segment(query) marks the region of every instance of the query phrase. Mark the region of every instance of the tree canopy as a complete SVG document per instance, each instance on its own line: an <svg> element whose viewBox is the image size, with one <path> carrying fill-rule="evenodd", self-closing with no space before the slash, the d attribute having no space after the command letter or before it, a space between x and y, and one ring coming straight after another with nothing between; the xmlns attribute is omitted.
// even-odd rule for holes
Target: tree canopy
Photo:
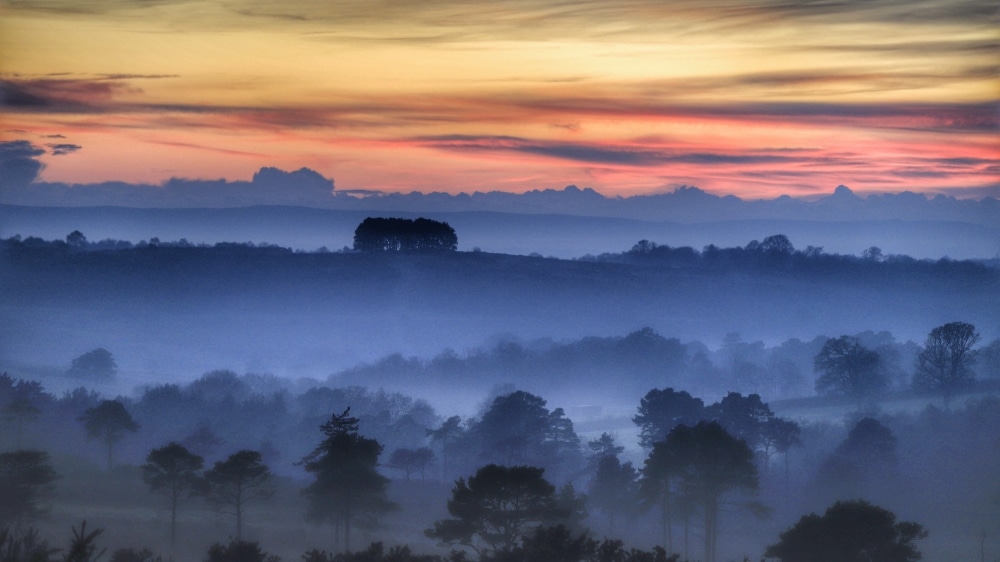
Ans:
<svg viewBox="0 0 1000 562"><path fill-rule="evenodd" d="M447 505L449 513L453 518L435 522L433 529L426 530L426 535L447 544L457 544L469 547L482 557L494 554L511 552L530 530L538 526L557 522L564 513L557 504L554 486L543 477L544 469L530 466L517 466L509 467L491 464L480 468L469 480L459 479L452 491L452 496Z"/></svg>
<svg viewBox="0 0 1000 562"><path fill-rule="evenodd" d="M972 324L961 322L951 322L935 328L930 332L918 355L914 383L917 388L942 393L947 403L953 394L969 384L975 378L972 368L976 360L976 353L972 348L980 339L980 335Z"/></svg>
<svg viewBox="0 0 1000 562"><path fill-rule="evenodd" d="M457 236L453 228L448 223L422 218L414 220L398 218L380 218L368 217L356 228L353 245L355 250L367 252L378 252L432 250L442 250L453 251L457 249Z"/></svg>
<svg viewBox="0 0 1000 562"><path fill-rule="evenodd" d="M837 501L820 516L814 513L802 517L795 525L781 534L779 542L768 547L765 556L777 558L782 562L824 562L832 560L839 562L914 562L921 559L921 554L913 543L929 534L917 523L896 520L893 512L861 500Z"/></svg>
<svg viewBox="0 0 1000 562"><path fill-rule="evenodd" d="M876 352L863 346L857 337L845 336L828 339L814 361L815 370L820 373L816 383L816 391L821 394L838 395L846 396L859 400L873 397L884 391L888 385L888 380L882 368L880 355Z"/></svg>
<svg viewBox="0 0 1000 562"><path fill-rule="evenodd" d="M104 442L107 448L107 463L109 471L113 465L113 452L114 444L121 440L126 432L136 432L139 427L122 403L115 400L104 400L96 406L88 409L78 419L83 423L88 436L99 439Z"/></svg>
<svg viewBox="0 0 1000 562"><path fill-rule="evenodd" d="M388 500L386 492L389 480L377 472L378 460L383 448L376 440L362 436L358 431L358 419L351 416L348 408L340 414L335 414L320 428L326 437L312 452L300 461L306 471L314 475L315 480L302 491L308 501L307 518L314 521L332 523L339 543L339 530L344 529L344 550L350 550L350 534L355 518L373 519L397 508L396 504Z"/></svg>

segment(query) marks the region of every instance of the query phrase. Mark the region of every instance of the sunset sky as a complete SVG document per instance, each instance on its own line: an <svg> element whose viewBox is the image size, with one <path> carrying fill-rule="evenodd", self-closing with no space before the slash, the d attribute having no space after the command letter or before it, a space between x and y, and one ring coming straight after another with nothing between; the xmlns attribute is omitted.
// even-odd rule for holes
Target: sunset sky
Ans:
<svg viewBox="0 0 1000 562"><path fill-rule="evenodd" d="M970 196L997 194L1000 183L1000 5L994 0L754 0L494 1L194 0L0 0L0 76L3 99L0 141L29 141L45 166L38 181L159 183L171 177L246 180L261 166L309 167L335 180L337 189L459 192L558 188L571 183L610 195L669 191L682 184L747 198L828 193L840 183L862 193L912 191Z"/></svg>

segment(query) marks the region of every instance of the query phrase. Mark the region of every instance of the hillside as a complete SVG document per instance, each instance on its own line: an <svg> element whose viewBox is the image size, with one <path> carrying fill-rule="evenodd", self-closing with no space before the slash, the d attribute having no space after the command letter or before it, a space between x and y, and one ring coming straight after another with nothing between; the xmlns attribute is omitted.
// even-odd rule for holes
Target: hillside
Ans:
<svg viewBox="0 0 1000 562"><path fill-rule="evenodd" d="M729 332L769 342L886 329L900 339L921 341L931 327L958 319L976 324L987 341L1000 335L1000 284L996 270L963 262L873 262L833 257L817 261L799 256L778 262L721 262L711 265L651 260L579 261L473 252L411 254L295 253L287 249L228 244L211 247L150 246L118 251L78 252L62 244L38 246L7 242L0 271L4 297L0 302L0 357L8 364L37 367L67 365L72 358L99 345L115 351L125 385L190 379L212 368L318 377L393 353L429 357L449 348L461 351L502 339L575 338L625 334L645 326L683 341L699 340L713 347Z"/></svg>

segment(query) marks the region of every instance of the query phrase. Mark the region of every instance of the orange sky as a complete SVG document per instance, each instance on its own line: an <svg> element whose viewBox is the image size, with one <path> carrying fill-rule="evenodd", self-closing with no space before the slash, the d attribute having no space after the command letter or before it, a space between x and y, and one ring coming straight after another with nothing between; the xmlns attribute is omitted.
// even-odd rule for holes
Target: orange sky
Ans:
<svg viewBox="0 0 1000 562"><path fill-rule="evenodd" d="M447 191L528 190L580 184L610 195L666 191L683 184L748 198L827 193L841 183L859 192L996 193L1000 180L1000 37L995 1L861 0L834 3L752 0L741 2L630 0L614 2L398 0L381 2L237 0L198 1L0 0L0 77L3 89L0 141L26 140L45 151L40 181L89 183L113 180L158 183L172 177L247 180L258 167L311 168L335 180L338 189Z"/></svg>

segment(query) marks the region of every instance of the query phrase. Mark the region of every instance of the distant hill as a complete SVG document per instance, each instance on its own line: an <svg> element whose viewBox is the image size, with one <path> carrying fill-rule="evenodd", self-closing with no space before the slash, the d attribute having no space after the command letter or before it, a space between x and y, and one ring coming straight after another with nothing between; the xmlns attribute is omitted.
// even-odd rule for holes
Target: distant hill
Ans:
<svg viewBox="0 0 1000 562"><path fill-rule="evenodd" d="M666 336L715 345L729 332L767 341L886 330L903 340L921 341L932 327L958 319L976 324L986 341L1000 336L1000 276L995 269L969 263L904 261L889 263L843 260L726 260L695 266L658 260L608 261L561 260L480 252L414 254L295 253L284 248L229 245L207 248L152 246L121 251L79 252L63 245L33 248L23 244L0 253L0 361L5 367L67 365L73 357L100 346L114 352L124 384L186 380L213 368L319 377L394 353L429 357L449 348L461 351L501 338L561 339L624 334L647 326Z"/></svg>
<svg viewBox="0 0 1000 562"><path fill-rule="evenodd" d="M626 250L641 239L674 246L742 246L753 240L780 233L788 236L796 247L817 246L834 253L859 254L868 247L879 246L885 253L935 259L947 256L956 259L992 258L1000 254L1000 214L994 223L957 219L944 212L943 217L906 220L877 215L861 220L836 219L836 213L824 220L789 215L736 219L734 212L714 217L708 212L691 212L684 222L630 218L516 212L397 210L378 209L337 210L279 206L265 206L230 208L164 209L113 207L35 207L0 205L0 236L35 236L58 240L77 229L91 240L110 238L136 241L157 238L165 241L185 238L194 243L233 241L267 242L309 251L324 246L333 250L352 245L354 229L366 216L425 217L448 222L457 231L460 251L478 248L488 252L526 255L534 253L564 258ZM990 207L990 202L952 201L957 207ZM571 193L548 194L555 199L577 197ZM753 209L755 204L740 202L742 206ZM790 201L792 207L808 204Z"/></svg>

